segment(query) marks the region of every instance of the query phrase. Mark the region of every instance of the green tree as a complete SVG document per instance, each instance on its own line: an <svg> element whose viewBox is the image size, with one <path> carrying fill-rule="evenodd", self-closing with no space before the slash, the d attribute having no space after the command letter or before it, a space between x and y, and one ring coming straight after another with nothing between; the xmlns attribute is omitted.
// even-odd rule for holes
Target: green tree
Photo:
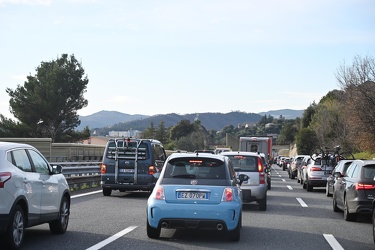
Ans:
<svg viewBox="0 0 375 250"><path fill-rule="evenodd" d="M307 128L303 128L297 133L296 138L296 143L298 154L300 154L309 155L311 150L314 148L319 147L319 145L317 145L317 140L316 135L314 130Z"/></svg>
<svg viewBox="0 0 375 250"><path fill-rule="evenodd" d="M23 86L18 85L15 90L6 87L6 91L10 97L10 111L19 122L10 123L2 118L0 126L2 130L10 129L6 125L13 125L18 128L14 130L23 131L15 136L26 134L30 137L50 137L55 142L66 142L78 135L73 131L80 123L79 117L77 111L87 106L88 102L83 96L86 91L88 79L81 65L73 55L64 54L60 57L50 62L43 62L36 69L36 76L29 75Z"/></svg>
<svg viewBox="0 0 375 250"><path fill-rule="evenodd" d="M307 107L304 111L301 120L301 128L308 128L311 122L313 116L315 112L316 106L315 100L314 102Z"/></svg>
<svg viewBox="0 0 375 250"><path fill-rule="evenodd" d="M154 125L154 123L152 120L150 123L150 127L149 127L145 130L142 132L142 138L147 139L145 138L151 139L155 138L156 132Z"/></svg>
<svg viewBox="0 0 375 250"><path fill-rule="evenodd" d="M193 124L188 120L181 120L180 122L171 128L170 133L170 139L173 140L177 140L182 137L186 137L188 135L192 132L195 131L195 126L193 122Z"/></svg>
<svg viewBox="0 0 375 250"><path fill-rule="evenodd" d="M164 144L168 142L168 138L165 126L165 122L163 121L162 120L159 124L158 128L156 132L156 139L163 143Z"/></svg>

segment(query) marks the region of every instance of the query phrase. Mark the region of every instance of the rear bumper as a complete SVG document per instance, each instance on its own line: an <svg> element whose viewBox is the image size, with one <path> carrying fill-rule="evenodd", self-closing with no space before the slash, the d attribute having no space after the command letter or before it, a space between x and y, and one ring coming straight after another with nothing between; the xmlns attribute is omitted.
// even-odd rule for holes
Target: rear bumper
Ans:
<svg viewBox="0 0 375 250"><path fill-rule="evenodd" d="M101 186L102 188L106 188L114 190L130 190L134 191L137 190L148 191L152 191L155 185L155 183L150 183L143 185L139 185L131 183L125 183L119 184L121 183L116 184L110 183L105 183L101 182Z"/></svg>
<svg viewBox="0 0 375 250"><path fill-rule="evenodd" d="M348 202L349 212L353 213L366 214L372 213L372 200L359 200L349 201L348 199Z"/></svg>
<svg viewBox="0 0 375 250"><path fill-rule="evenodd" d="M308 182L309 185L315 187L326 187L327 180L325 179L309 179Z"/></svg>
<svg viewBox="0 0 375 250"><path fill-rule="evenodd" d="M242 188L243 202L245 203L249 202L256 201L263 199L266 197L267 189L267 185L265 184L261 184L261 186L252 188L246 187L247 188Z"/></svg>
<svg viewBox="0 0 375 250"><path fill-rule="evenodd" d="M207 229L218 230L225 229L229 231L234 230L239 222L242 208L242 204L239 202L226 202L214 205L192 204L179 204L165 203L165 201L157 200L153 200L147 207L147 216L150 226L154 228L160 227L161 228L186 228ZM221 225L224 227L220 229Z"/></svg>

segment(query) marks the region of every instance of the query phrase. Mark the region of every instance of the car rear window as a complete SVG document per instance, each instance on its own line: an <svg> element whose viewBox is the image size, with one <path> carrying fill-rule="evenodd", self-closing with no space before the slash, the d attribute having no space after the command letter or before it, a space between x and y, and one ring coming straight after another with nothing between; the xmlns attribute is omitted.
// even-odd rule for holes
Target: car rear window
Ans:
<svg viewBox="0 0 375 250"><path fill-rule="evenodd" d="M254 156L249 156L235 155L231 155L227 157L229 157L231 161L235 171L240 172L258 172L258 157Z"/></svg>
<svg viewBox="0 0 375 250"><path fill-rule="evenodd" d="M168 162L165 167L166 167L164 175L164 178L181 179L222 179L222 180L226 179L226 175L225 164L224 162L216 159L204 158L180 158L176 159L173 159Z"/></svg>
<svg viewBox="0 0 375 250"><path fill-rule="evenodd" d="M130 160L135 159L142 160L149 159L149 153L147 149L148 148L148 144L144 142L134 141L120 140L116 140L118 141L109 141L108 144L108 148L106 152L106 157L112 159L116 158L116 154L117 152L117 157L121 159L126 159Z"/></svg>
<svg viewBox="0 0 375 250"><path fill-rule="evenodd" d="M367 165L363 167L363 178L368 179L374 179L375 175L375 165Z"/></svg>

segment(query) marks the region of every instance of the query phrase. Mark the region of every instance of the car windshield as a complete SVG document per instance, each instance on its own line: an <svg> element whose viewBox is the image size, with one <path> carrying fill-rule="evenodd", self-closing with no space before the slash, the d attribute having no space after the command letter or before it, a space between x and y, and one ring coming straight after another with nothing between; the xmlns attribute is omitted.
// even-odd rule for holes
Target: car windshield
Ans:
<svg viewBox="0 0 375 250"><path fill-rule="evenodd" d="M225 166L224 162L216 159L204 158L176 158L178 159L173 159L169 161L166 165L165 173L163 178L176 178L199 179L226 179Z"/></svg>
<svg viewBox="0 0 375 250"><path fill-rule="evenodd" d="M232 156L228 156L231 160L235 171L240 172L238 171L249 172L258 172L258 157L254 156L250 156L234 155L230 155Z"/></svg>

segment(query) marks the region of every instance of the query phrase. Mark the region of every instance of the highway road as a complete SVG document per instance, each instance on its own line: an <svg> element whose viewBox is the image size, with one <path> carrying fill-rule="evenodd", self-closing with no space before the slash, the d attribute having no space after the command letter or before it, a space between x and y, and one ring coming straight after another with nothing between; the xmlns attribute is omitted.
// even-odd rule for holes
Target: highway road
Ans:
<svg viewBox="0 0 375 250"><path fill-rule="evenodd" d="M308 192L295 180L288 179L287 172L275 165L272 168L272 189L268 191L268 206L266 211L259 211L256 203L244 206L243 213L243 226L241 232L241 240L237 242L227 241L221 232L213 231L179 230L163 229L159 240L149 239L146 234L146 203L149 194L144 192L123 193L119 192L112 192L112 196L104 197L100 190L91 189L84 192L72 193L71 213L68 231L62 235L51 235L47 224L27 229L23 249L51 250L56 249L88 250L103 249L244 249L323 249L355 249L360 250L375 249L372 237L372 225L370 216L360 216L357 222L346 222L343 218L343 213L334 213L332 207L332 198L325 196L324 188L317 188L312 192Z"/></svg>

